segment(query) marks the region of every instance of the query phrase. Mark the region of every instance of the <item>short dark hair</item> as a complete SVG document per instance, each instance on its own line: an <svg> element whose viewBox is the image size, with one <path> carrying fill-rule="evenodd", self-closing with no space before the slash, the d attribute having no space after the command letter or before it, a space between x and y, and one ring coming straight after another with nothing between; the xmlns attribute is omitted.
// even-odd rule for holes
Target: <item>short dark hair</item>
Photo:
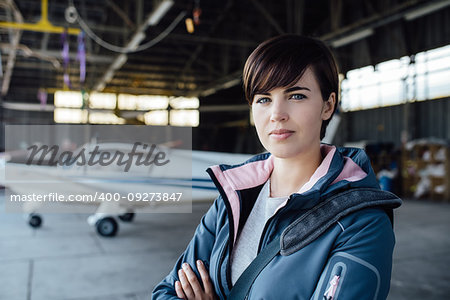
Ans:
<svg viewBox="0 0 450 300"><path fill-rule="evenodd" d="M307 68L311 68L320 87L323 100L327 101L330 95L334 92L336 96L336 101L332 115L329 119L323 121L320 134L320 140L325 136L326 128L338 105L338 91L339 87L338 70L336 62L330 49L321 41L314 38L291 34L287 34L272 38L260 44L250 55L245 64L243 74L243 81L245 96L251 106L253 99L256 94L267 92L278 87L286 87L293 84L299 80Z"/></svg>

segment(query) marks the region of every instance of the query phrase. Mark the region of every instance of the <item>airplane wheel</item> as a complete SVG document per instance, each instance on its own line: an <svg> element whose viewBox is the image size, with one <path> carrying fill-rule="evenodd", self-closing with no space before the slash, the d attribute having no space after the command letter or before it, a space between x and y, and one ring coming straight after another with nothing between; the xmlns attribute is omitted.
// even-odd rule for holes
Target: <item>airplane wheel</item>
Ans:
<svg viewBox="0 0 450 300"><path fill-rule="evenodd" d="M126 222L132 222L135 216L135 213L125 213L123 214L118 216L121 221Z"/></svg>
<svg viewBox="0 0 450 300"><path fill-rule="evenodd" d="M111 217L106 217L97 221L96 228L98 233L102 236L107 237L111 237L115 236L118 230L118 225L115 219Z"/></svg>
<svg viewBox="0 0 450 300"><path fill-rule="evenodd" d="M32 213L32 214L29 215L28 222L29 225L34 228L39 228L42 224L42 219L40 215Z"/></svg>

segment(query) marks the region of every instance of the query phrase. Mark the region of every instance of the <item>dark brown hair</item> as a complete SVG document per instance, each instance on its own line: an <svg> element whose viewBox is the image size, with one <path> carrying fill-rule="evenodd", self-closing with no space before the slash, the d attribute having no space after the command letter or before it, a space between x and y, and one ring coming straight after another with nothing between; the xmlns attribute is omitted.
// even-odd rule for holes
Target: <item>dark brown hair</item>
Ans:
<svg viewBox="0 0 450 300"><path fill-rule="evenodd" d="M329 48L321 40L298 35L288 34L275 37L268 40L259 45L251 54L246 61L243 73L243 81L245 96L251 106L253 99L256 94L268 92L273 89L279 87L287 87L297 82L301 77L307 68L311 68L320 87L323 100L327 101L331 93L335 92L336 98L336 102L334 108L333 115L336 109L338 102L338 89L339 83L337 66L334 58ZM326 128L331 118L323 121L320 134L320 140L325 136Z"/></svg>

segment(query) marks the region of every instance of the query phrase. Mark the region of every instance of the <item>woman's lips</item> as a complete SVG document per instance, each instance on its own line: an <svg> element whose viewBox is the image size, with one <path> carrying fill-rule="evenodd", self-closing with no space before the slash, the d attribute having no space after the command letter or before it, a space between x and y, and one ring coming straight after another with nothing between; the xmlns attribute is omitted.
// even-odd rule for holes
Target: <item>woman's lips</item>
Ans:
<svg viewBox="0 0 450 300"><path fill-rule="evenodd" d="M269 133L269 136L274 139L277 140L284 140L290 137L294 132L295 131L284 129L277 129L279 130L274 130Z"/></svg>

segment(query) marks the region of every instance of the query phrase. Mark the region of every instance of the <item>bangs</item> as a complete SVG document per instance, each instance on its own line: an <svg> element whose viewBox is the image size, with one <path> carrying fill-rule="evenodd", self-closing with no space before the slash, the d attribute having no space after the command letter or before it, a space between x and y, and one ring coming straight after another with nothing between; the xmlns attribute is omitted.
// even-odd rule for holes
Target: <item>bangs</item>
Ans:
<svg viewBox="0 0 450 300"><path fill-rule="evenodd" d="M310 39L293 39L288 36L282 36L266 42L257 47L249 57L244 67L243 77L245 94L247 101L251 104L255 95L259 93L265 93L277 87L287 87L293 85L301 78L305 71L309 66L314 67L315 63L323 57L321 51L317 51L317 47L314 47L314 41Z"/></svg>
<svg viewBox="0 0 450 300"><path fill-rule="evenodd" d="M298 62L292 62L291 59L282 59L285 58L289 58L289 56L282 56L268 62L260 64L254 71L251 80L252 84L250 85L252 88L249 94L250 98L249 100L252 101L254 96L257 94L268 92L278 87L289 87L296 83L303 75L308 66L304 64L298 65Z"/></svg>

